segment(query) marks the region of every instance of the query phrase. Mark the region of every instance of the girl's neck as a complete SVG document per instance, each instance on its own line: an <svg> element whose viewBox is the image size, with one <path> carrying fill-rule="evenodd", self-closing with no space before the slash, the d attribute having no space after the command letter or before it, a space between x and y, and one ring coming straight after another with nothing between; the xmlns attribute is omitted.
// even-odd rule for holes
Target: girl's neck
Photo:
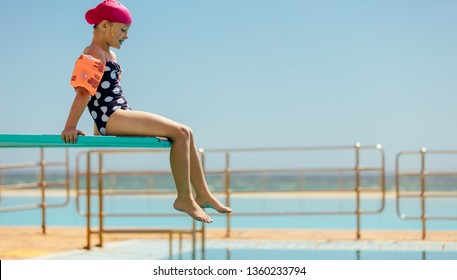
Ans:
<svg viewBox="0 0 457 280"><path fill-rule="evenodd" d="M96 46L105 51L108 52L110 51L110 46L103 36L98 36L95 34L94 33L93 39L91 44Z"/></svg>
<svg viewBox="0 0 457 280"><path fill-rule="evenodd" d="M91 44L93 46L100 50L101 54L102 52L105 59L105 61L113 61L113 58L111 52L110 46L104 42L97 41L95 37Z"/></svg>

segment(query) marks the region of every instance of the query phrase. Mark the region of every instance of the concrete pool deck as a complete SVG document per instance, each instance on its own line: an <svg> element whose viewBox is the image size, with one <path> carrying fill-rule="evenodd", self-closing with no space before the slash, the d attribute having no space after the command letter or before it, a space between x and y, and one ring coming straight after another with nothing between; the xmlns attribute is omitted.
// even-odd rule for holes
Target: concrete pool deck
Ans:
<svg viewBox="0 0 457 280"><path fill-rule="evenodd" d="M371 248L380 244L400 244L413 248L417 246L427 248L431 246L444 246L457 249L457 231L428 231L426 240L421 240L421 231L373 230L362 230L362 236L360 242L355 242L355 230L291 230L283 229L279 230L263 229L234 229L230 238L225 238L225 229L208 229L206 233L207 244L225 242L229 244L233 241L257 241L261 240L266 242L274 240L289 242L300 241L313 241L316 245L330 243L339 246L350 241L353 246L367 246ZM84 254L85 250L81 250L85 244L85 227L48 227L47 234L42 234L40 227L1 226L0 231L0 259L5 260L39 258L46 259L46 256L59 254L63 256L70 251ZM137 240L147 240L168 247L168 236L164 234L105 234L105 248L101 249L97 248L99 252L107 248L107 252L118 244L128 244L126 241Z"/></svg>

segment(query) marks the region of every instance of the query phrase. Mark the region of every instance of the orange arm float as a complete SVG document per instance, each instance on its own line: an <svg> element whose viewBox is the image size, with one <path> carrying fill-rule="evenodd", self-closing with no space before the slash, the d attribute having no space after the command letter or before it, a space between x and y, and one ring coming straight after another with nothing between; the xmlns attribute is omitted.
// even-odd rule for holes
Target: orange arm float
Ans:
<svg viewBox="0 0 457 280"><path fill-rule="evenodd" d="M78 59L75 64L73 72L70 83L72 87L76 88L81 87L85 88L92 96L95 94L102 78L104 72L105 66L101 61L89 55L82 54Z"/></svg>

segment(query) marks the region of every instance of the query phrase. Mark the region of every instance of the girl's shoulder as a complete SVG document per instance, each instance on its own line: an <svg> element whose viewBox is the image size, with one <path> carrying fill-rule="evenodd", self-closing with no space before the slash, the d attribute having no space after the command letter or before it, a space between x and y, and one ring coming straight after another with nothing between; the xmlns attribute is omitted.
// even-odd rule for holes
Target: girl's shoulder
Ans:
<svg viewBox="0 0 457 280"><path fill-rule="evenodd" d="M106 60L105 54L103 50L100 48L94 45L90 45L84 49L83 54L88 55L90 55L95 58L103 62L107 61Z"/></svg>
<svg viewBox="0 0 457 280"><path fill-rule="evenodd" d="M104 62L107 61L112 61L116 62L117 60L116 54L111 50L109 55L102 49L99 47L95 45L90 45L84 49L83 54L87 55L91 55L91 56Z"/></svg>

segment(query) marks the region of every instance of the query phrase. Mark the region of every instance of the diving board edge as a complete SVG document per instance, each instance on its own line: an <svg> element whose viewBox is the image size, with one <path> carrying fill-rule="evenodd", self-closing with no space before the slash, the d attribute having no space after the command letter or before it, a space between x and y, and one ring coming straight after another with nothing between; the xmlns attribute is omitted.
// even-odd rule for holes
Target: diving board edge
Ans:
<svg viewBox="0 0 457 280"><path fill-rule="evenodd" d="M120 136L78 136L77 142L73 144L65 143L62 139L61 135L48 135L26 134L0 134L0 148L50 148L54 147L71 148L171 148L171 143L167 138L159 137L142 137Z"/></svg>

